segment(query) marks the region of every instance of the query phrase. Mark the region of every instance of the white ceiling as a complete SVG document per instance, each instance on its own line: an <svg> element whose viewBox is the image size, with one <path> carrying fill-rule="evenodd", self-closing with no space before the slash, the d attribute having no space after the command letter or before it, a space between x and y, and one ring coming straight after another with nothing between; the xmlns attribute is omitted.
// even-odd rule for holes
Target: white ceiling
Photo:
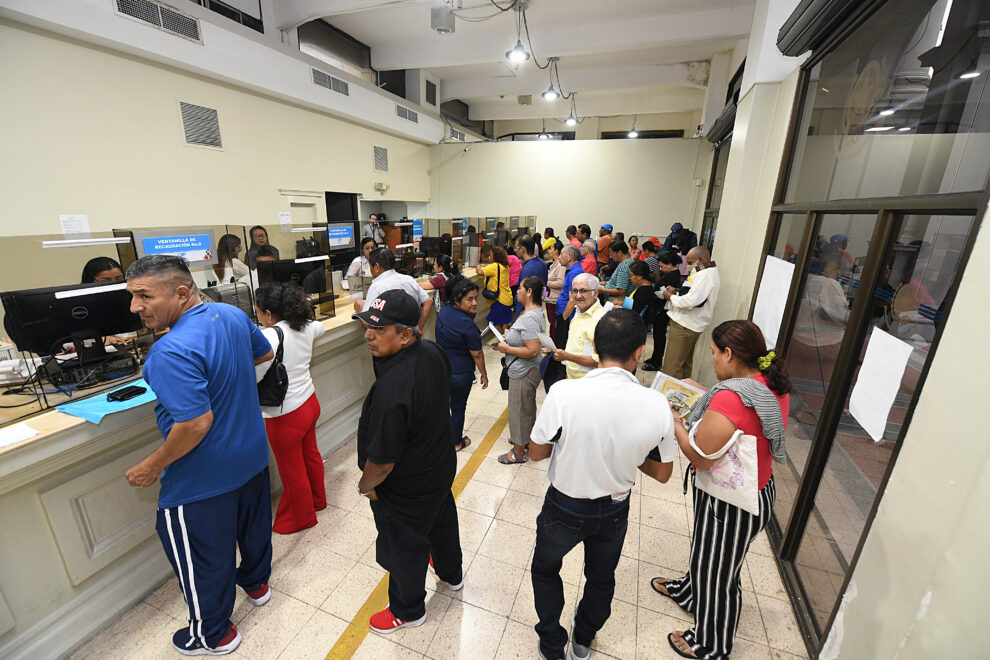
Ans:
<svg viewBox="0 0 990 660"><path fill-rule="evenodd" d="M708 61L717 53L730 51L749 35L755 0L530 0L526 14L533 50L541 65L551 56L559 57L559 78L564 91L577 91L578 113L585 116L701 110L708 81ZM277 6L279 27L287 29L318 17L371 47L372 66L378 70L423 69L439 78L441 101L457 98L469 104L472 120L566 116L570 101L545 102L538 96L549 84L549 71L539 69L532 58L515 69L505 61L505 54L516 42L516 11L499 12L490 0L280 0ZM450 4L459 9L454 34L440 35L430 27L430 8ZM534 94L531 106L519 106L516 95ZM513 0L498 0L503 8ZM493 16L477 23L467 20ZM522 41L529 48L524 31Z"/></svg>

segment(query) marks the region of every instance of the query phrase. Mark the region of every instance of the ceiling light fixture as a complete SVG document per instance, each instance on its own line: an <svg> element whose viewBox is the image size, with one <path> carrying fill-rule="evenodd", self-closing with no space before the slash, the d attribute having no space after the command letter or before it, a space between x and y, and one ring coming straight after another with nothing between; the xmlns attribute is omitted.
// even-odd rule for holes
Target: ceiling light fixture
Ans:
<svg viewBox="0 0 990 660"><path fill-rule="evenodd" d="M912 127L910 126L905 126L898 128L898 131L901 132L905 132L911 130Z"/></svg>
<svg viewBox="0 0 990 660"><path fill-rule="evenodd" d="M982 74L978 71L974 70L970 70L963 73L959 75L959 79L970 79L978 77Z"/></svg>
<svg viewBox="0 0 990 660"><path fill-rule="evenodd" d="M538 139L542 140L546 140L550 139L550 135L546 132L545 125L545 118L542 122L542 126L540 134L538 135Z"/></svg>
<svg viewBox="0 0 990 660"><path fill-rule="evenodd" d="M552 83L551 83L547 90L542 93L542 99L549 101L553 101L559 98L559 95Z"/></svg>
<svg viewBox="0 0 990 660"><path fill-rule="evenodd" d="M565 126L573 127L582 122L578 118L576 107L576 92L571 92L571 104L569 116L564 120Z"/></svg>
<svg viewBox="0 0 990 660"><path fill-rule="evenodd" d="M530 58L530 54L523 45L521 41L523 13L525 9L525 2L517 2L515 6L516 11L515 13L517 32L517 44L505 53L507 60L516 67Z"/></svg>
<svg viewBox="0 0 990 660"><path fill-rule="evenodd" d="M896 110L892 109L887 109L880 111L879 115L882 116L889 116L894 114Z"/></svg>
<svg viewBox="0 0 990 660"><path fill-rule="evenodd" d="M874 127L868 128L863 132L882 132L891 130L895 127L891 126L876 126Z"/></svg>
<svg viewBox="0 0 990 660"><path fill-rule="evenodd" d="M634 116L633 123L631 130L628 132L627 137L632 139L638 138L639 134L635 129L636 124L637 116Z"/></svg>

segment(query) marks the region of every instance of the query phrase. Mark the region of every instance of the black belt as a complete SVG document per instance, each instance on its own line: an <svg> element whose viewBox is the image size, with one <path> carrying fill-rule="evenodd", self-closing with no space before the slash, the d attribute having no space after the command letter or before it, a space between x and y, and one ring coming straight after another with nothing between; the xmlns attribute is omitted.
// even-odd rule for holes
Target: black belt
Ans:
<svg viewBox="0 0 990 660"><path fill-rule="evenodd" d="M559 497L565 500L569 500L577 502L604 503L612 503L613 502L611 495L607 495L599 498L577 498L571 497L561 492L551 484L549 487L548 491L552 491L555 497Z"/></svg>

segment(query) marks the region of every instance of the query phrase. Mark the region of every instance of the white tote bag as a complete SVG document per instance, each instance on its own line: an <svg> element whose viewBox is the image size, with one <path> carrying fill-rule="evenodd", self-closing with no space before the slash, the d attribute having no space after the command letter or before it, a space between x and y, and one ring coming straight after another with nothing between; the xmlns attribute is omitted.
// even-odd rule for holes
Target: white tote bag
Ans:
<svg viewBox="0 0 990 660"><path fill-rule="evenodd" d="M695 424L689 434L689 444L701 457L716 460L707 470L696 470L695 486L714 497L739 508L755 516L759 516L759 503L757 441L755 436L744 434L742 430L737 429L727 443L719 450L711 454L706 454L696 445L695 436L700 424Z"/></svg>

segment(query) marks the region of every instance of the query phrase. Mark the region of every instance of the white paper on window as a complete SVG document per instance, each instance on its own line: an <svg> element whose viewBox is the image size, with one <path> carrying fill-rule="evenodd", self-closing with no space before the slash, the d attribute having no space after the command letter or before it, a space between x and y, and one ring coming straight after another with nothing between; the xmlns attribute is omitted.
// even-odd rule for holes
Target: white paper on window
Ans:
<svg viewBox="0 0 990 660"><path fill-rule="evenodd" d="M753 314L753 321L762 331L766 340L768 348L773 349L777 342L780 327L783 317L794 268L794 264L772 256L767 256Z"/></svg>
<svg viewBox="0 0 990 660"><path fill-rule="evenodd" d="M877 443L882 439L888 417L901 383L909 359L913 350L912 346L874 326L867 348L866 353L850 398L849 407L850 413Z"/></svg>

